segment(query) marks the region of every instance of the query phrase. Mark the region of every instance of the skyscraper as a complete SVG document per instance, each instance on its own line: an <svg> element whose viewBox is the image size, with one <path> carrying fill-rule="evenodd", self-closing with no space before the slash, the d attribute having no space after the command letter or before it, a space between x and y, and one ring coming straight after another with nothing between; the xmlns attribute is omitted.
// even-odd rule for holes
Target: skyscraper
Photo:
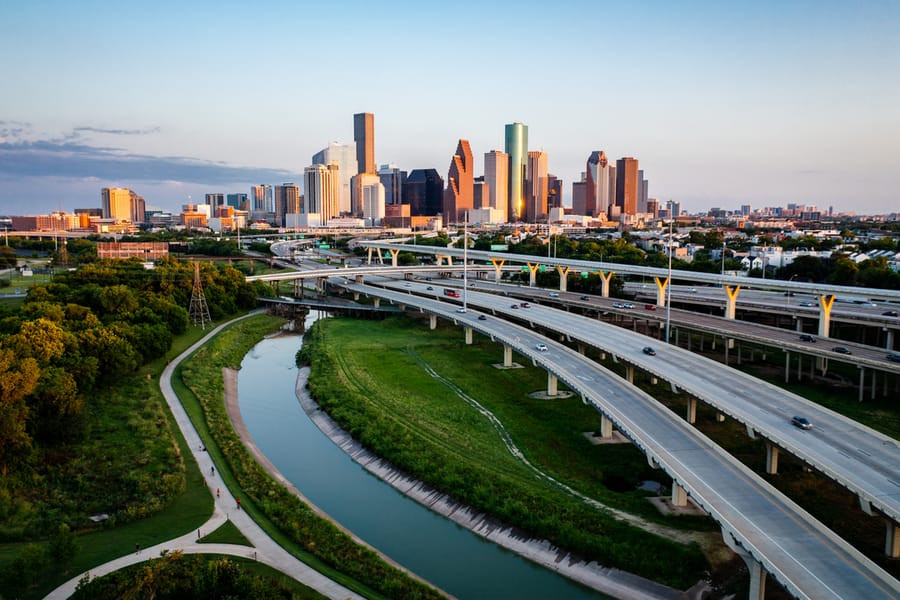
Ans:
<svg viewBox="0 0 900 600"><path fill-rule="evenodd" d="M385 215L385 189L378 174L373 173L363 173L356 176L360 190L360 213L368 226L380 226Z"/></svg>
<svg viewBox="0 0 900 600"><path fill-rule="evenodd" d="M505 151L509 158L508 180L509 184L508 205L508 221L518 221L523 219L525 208L525 183L528 149L528 127L521 123L515 122L505 126Z"/></svg>
<svg viewBox="0 0 900 600"><path fill-rule="evenodd" d="M639 184L638 175L638 160L631 157L625 157L617 160L616 171L616 190L615 203L619 208L620 214L627 215L635 215L638 211L638 188Z"/></svg>
<svg viewBox="0 0 900 600"><path fill-rule="evenodd" d="M547 189L547 209L558 208L562 208L562 180L553 174L548 174L547 179L548 184Z"/></svg>
<svg viewBox="0 0 900 600"><path fill-rule="evenodd" d="M460 139L455 153L451 160L448 174L446 191L444 195L444 204L443 211L447 223L459 223L465 221L465 212L474 208L474 188L473 157L468 140Z"/></svg>
<svg viewBox="0 0 900 600"><path fill-rule="evenodd" d="M374 115L371 113L358 113L354 115L354 140L356 147L357 173L376 173L375 159L374 154Z"/></svg>
<svg viewBox="0 0 900 600"><path fill-rule="evenodd" d="M644 169L638 169L638 193L637 212L642 213L649 212L647 206L649 186L647 181L644 176Z"/></svg>
<svg viewBox="0 0 900 600"><path fill-rule="evenodd" d="M210 208L210 215L214 217L218 215L218 209L226 205L225 200L225 193L207 193L205 196L205 202Z"/></svg>
<svg viewBox="0 0 900 600"><path fill-rule="evenodd" d="M604 219L608 215L612 191L613 195L615 190L614 185L610 185L611 169L615 170L609 163L607 156L604 151L593 151L587 161L586 176L587 188L586 186L585 214L591 216L598 216L603 215Z"/></svg>
<svg viewBox="0 0 900 600"><path fill-rule="evenodd" d="M343 145L332 141L328 147L313 155L311 162L315 165L319 164L329 166L333 161L339 165L339 213L351 214L351 200L352 196L351 187L351 178L357 174L356 144L349 144Z"/></svg>
<svg viewBox="0 0 900 600"><path fill-rule="evenodd" d="M145 222L145 199L133 191L129 189L130 205L130 221L134 224L140 224Z"/></svg>
<svg viewBox="0 0 900 600"><path fill-rule="evenodd" d="M523 218L527 222L533 223L543 220L547 214L548 178L548 161L547 154L541 151L528 151L527 156L527 172L525 196L525 209Z"/></svg>
<svg viewBox="0 0 900 600"><path fill-rule="evenodd" d="M410 216L435 216L441 211L443 188L443 180L435 169L416 169L410 172L403 186L403 202L410 205Z"/></svg>
<svg viewBox="0 0 900 600"><path fill-rule="evenodd" d="M582 179L572 183L572 212L577 215L588 215L588 210L586 205L587 201L587 185L586 174L582 171Z"/></svg>
<svg viewBox="0 0 900 600"><path fill-rule="evenodd" d="M274 212L274 191L271 185L260 184L251 186L250 190L251 206L251 211L256 212Z"/></svg>
<svg viewBox="0 0 900 600"><path fill-rule="evenodd" d="M502 212L501 222L506 222L509 218L509 176L509 155L498 150L493 150L484 154L484 179L488 189L489 206Z"/></svg>
<svg viewBox="0 0 900 600"><path fill-rule="evenodd" d="M328 220L339 215L339 210L340 168L335 160L327 165L315 164L304 169L304 211L307 215L307 225L325 225Z"/></svg>
<svg viewBox="0 0 900 600"><path fill-rule="evenodd" d="M396 164L389 164L380 166L378 174L385 190L385 201L386 205L402 204L402 187L407 177L407 172L399 169Z"/></svg>
<svg viewBox="0 0 900 600"><path fill-rule="evenodd" d="M279 186L275 186L275 216L276 226L280 227L284 227L286 223L286 215L291 214L300 214L302 210L299 186L293 183L284 183Z"/></svg>

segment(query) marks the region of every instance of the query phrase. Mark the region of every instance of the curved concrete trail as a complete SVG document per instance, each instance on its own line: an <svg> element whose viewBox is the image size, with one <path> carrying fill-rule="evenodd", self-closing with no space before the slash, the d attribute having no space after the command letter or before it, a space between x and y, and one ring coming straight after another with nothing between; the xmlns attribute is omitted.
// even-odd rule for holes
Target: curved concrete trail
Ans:
<svg viewBox="0 0 900 600"><path fill-rule="evenodd" d="M202 450L202 441L181 404L171 385L171 377L178 364L224 328L240 320L259 313L255 311L218 326L172 361L164 370L160 379L160 387L164 396L213 496L217 488L221 490L220 498L215 498L214 514L199 528L201 534L208 534L230 519L253 546L245 546L226 544L197 544L197 531L191 531L184 535L118 558L87 571L91 577L98 577L128 566L158 557L163 550L173 551L179 550L189 554L223 554L253 558L299 581L329 598L340 599L361 599L362 597L314 570L290 554L275 542L245 511L237 509L235 498L216 470L214 475L209 475L213 463L208 453ZM81 573L60 586L47 596L48 600L64 599L72 595L79 581L86 573Z"/></svg>

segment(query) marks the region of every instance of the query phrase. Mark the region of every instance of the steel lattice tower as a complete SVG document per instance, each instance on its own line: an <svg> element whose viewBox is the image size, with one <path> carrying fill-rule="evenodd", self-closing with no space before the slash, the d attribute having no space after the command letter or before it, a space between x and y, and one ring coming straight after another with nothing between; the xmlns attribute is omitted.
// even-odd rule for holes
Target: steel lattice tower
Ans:
<svg viewBox="0 0 900 600"><path fill-rule="evenodd" d="M205 323L211 323L211 319L208 306L203 292L199 269L199 263L194 262L194 279L189 311L190 318L193 325L199 325L205 330Z"/></svg>

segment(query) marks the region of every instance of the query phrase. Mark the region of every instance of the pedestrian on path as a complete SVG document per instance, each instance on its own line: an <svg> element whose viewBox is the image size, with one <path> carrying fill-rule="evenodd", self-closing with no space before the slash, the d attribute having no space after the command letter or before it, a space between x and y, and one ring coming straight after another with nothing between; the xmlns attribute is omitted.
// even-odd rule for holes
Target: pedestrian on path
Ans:
<svg viewBox="0 0 900 600"><path fill-rule="evenodd" d="M216 495L218 499L220 496L220 490L218 487L216 490Z"/></svg>
<svg viewBox="0 0 900 600"><path fill-rule="evenodd" d="M211 466L210 471L211 475L213 475L215 474L215 470L214 466Z"/></svg>
<svg viewBox="0 0 900 600"><path fill-rule="evenodd" d="M241 502L240 498L237 498L236 501L237 509L240 510L241 508Z"/></svg>

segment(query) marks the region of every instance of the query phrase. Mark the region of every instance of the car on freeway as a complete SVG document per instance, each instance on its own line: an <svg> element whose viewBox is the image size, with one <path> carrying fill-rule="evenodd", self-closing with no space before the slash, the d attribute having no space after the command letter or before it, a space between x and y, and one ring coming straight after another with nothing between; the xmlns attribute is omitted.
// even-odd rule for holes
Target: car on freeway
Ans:
<svg viewBox="0 0 900 600"><path fill-rule="evenodd" d="M529 308L530 306L528 302L523 302L519 305L523 308Z"/></svg>
<svg viewBox="0 0 900 600"><path fill-rule="evenodd" d="M405 283L405 287L411 287L411 283L410 282L406 282L408 283Z"/></svg>
<svg viewBox="0 0 900 600"><path fill-rule="evenodd" d="M581 297L580 295L580 300L585 301L589 300L589 297L586 295L582 295Z"/></svg>
<svg viewBox="0 0 900 600"><path fill-rule="evenodd" d="M465 313L467 312L466 308L462 307L458 308L456 310L457 313Z"/></svg>
<svg viewBox="0 0 900 600"><path fill-rule="evenodd" d="M647 310L655 310L657 309L656 305L652 304L645 304L644 308Z"/></svg>
<svg viewBox="0 0 900 600"><path fill-rule="evenodd" d="M624 306L622 303L618 302L614 302L612 305L613 308L624 308Z"/></svg>
<svg viewBox="0 0 900 600"><path fill-rule="evenodd" d="M646 346L642 350L644 354L652 356L655 356L656 354L655 350L651 347L650 346Z"/></svg>
<svg viewBox="0 0 900 600"><path fill-rule="evenodd" d="M801 429L808 430L813 427L811 423L807 418L800 416L795 416L791 418L791 423L795 426Z"/></svg>
<svg viewBox="0 0 900 600"><path fill-rule="evenodd" d="M479 315L478 320L484 321L485 319L486 321L486 316L482 314L483 315Z"/></svg>
<svg viewBox="0 0 900 600"><path fill-rule="evenodd" d="M512 304L510 308L514 309L518 309L519 307L519 305L517 304Z"/></svg>
<svg viewBox="0 0 900 600"><path fill-rule="evenodd" d="M425 289L427 289L427 291L433 291L433 286L429 286Z"/></svg>
<svg viewBox="0 0 900 600"><path fill-rule="evenodd" d="M630 303L626 303L622 306L627 309L632 309L635 307L634 304Z"/></svg>
<svg viewBox="0 0 900 600"><path fill-rule="evenodd" d="M811 307L815 305L811 302L805 301L801 302L800 301L800 306L803 307Z"/></svg>
<svg viewBox="0 0 900 600"><path fill-rule="evenodd" d="M892 353L886 356L886 360L893 362L900 362L900 354Z"/></svg>
<svg viewBox="0 0 900 600"><path fill-rule="evenodd" d="M535 347L537 350L542 352L546 352L548 349L547 345L542 343L538 343Z"/></svg>
<svg viewBox="0 0 900 600"><path fill-rule="evenodd" d="M832 351L836 353L848 355L852 354L852 352L847 348L843 346L837 346L832 348Z"/></svg>
<svg viewBox="0 0 900 600"><path fill-rule="evenodd" d="M811 335L807 334L801 334L798 338L802 341L815 343L816 339Z"/></svg>
<svg viewBox="0 0 900 600"><path fill-rule="evenodd" d="M882 313L882 316L887 316L896 317L900 316L900 312L899 312L895 310L890 310Z"/></svg>
<svg viewBox="0 0 900 600"><path fill-rule="evenodd" d="M559 298L559 293L555 292L550 292L549 295L549 297L554 298Z"/></svg>

